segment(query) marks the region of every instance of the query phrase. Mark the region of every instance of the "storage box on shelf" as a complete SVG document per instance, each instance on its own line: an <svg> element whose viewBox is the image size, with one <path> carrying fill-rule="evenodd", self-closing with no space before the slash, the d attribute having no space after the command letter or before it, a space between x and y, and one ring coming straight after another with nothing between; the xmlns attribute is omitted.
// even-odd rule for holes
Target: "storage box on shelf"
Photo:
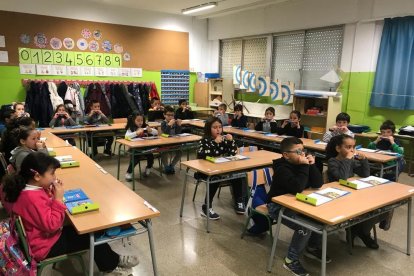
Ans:
<svg viewBox="0 0 414 276"><path fill-rule="evenodd" d="M298 96L294 96L293 103L293 109L298 111L302 114L301 123L303 125L310 127L310 131L316 133L322 133L326 131L329 127L335 124L335 120L337 115L341 112L341 97L314 97Z"/></svg>
<svg viewBox="0 0 414 276"><path fill-rule="evenodd" d="M163 104L168 105L176 105L180 99L184 99L189 100L189 86L190 78L189 71L185 70L161 70L161 100Z"/></svg>

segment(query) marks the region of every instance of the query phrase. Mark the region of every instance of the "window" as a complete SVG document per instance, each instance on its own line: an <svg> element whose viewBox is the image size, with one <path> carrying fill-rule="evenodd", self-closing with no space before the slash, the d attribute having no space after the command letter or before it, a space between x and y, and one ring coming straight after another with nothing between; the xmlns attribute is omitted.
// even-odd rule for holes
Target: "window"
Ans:
<svg viewBox="0 0 414 276"><path fill-rule="evenodd" d="M232 78L233 70L233 65L241 65L242 55L242 40L230 40L228 41L221 41L220 50L220 70L222 78Z"/></svg>
<svg viewBox="0 0 414 276"><path fill-rule="evenodd" d="M309 30L286 34L279 34L273 35L272 45L269 45L267 37L232 40L228 40L221 41L221 59L220 64L221 74L223 78L232 78L232 71L233 65L243 64L243 68L253 72L258 76L267 76L266 64L271 64L271 75L272 79L278 79L285 83L288 81L294 81L296 89L321 90L329 90L335 85L319 79L330 70L340 67L340 63L343 39L343 26L321 29ZM270 57L265 53L269 52L272 47L272 53Z"/></svg>

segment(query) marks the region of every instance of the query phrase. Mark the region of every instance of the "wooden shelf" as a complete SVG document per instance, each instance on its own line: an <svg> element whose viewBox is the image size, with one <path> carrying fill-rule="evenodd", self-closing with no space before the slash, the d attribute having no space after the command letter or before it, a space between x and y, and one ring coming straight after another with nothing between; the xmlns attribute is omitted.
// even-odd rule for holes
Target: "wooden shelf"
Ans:
<svg viewBox="0 0 414 276"><path fill-rule="evenodd" d="M222 95L222 91L212 91L211 90L210 95Z"/></svg>

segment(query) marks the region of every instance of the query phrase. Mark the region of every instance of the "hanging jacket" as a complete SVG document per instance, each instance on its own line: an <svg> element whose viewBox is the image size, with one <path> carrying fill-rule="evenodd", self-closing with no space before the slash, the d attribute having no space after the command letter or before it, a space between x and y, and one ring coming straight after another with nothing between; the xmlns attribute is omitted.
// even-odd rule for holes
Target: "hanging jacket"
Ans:
<svg viewBox="0 0 414 276"><path fill-rule="evenodd" d="M67 88L67 84L65 82L61 82L58 86L57 88L57 92L60 97L61 97L63 101L64 99L66 94Z"/></svg>
<svg viewBox="0 0 414 276"><path fill-rule="evenodd" d="M53 82L48 82L48 87L50 94L50 99L52 104L53 110L56 110L57 106L61 104L63 104L63 99L58 95L57 88L56 84Z"/></svg>
<svg viewBox="0 0 414 276"><path fill-rule="evenodd" d="M50 99L50 93L48 87L48 83L44 82L42 85L41 91L38 103L36 106L36 112L38 115L39 120L38 121L38 126L41 127L48 127L50 121L54 114L52 103Z"/></svg>
<svg viewBox="0 0 414 276"><path fill-rule="evenodd" d="M139 87L140 95L144 112L145 115L147 115L150 108L149 94L148 87L146 84L139 84L138 87Z"/></svg>
<svg viewBox="0 0 414 276"><path fill-rule="evenodd" d="M133 96L129 94L127 88L125 84L120 84L122 93L125 98L127 102L128 108L128 115L133 113L137 113L138 111L136 104L135 104ZM127 117L129 116L124 116Z"/></svg>
<svg viewBox="0 0 414 276"><path fill-rule="evenodd" d="M85 110L85 114L88 114L90 111L90 107L92 102L97 100L100 104L100 108L103 113L107 116L109 116L111 112L104 94L103 93L101 85L97 83L90 83L88 87L87 91L85 94L85 106L86 106Z"/></svg>
<svg viewBox="0 0 414 276"><path fill-rule="evenodd" d="M159 92L158 94L157 88L155 84L156 83L151 83L150 86L150 90L149 97L150 99L155 98L156 98L160 99Z"/></svg>
<svg viewBox="0 0 414 276"><path fill-rule="evenodd" d="M142 114L144 114L144 110L143 107L142 102L139 91L139 86L136 84L130 83L128 86L128 91L133 97L139 113Z"/></svg>
<svg viewBox="0 0 414 276"><path fill-rule="evenodd" d="M26 92L25 107L25 111L32 115L33 118L35 118L35 116L33 113L35 109L35 104L36 98L35 100L36 95L40 94L41 83L39 82L37 82L31 81L28 87Z"/></svg>

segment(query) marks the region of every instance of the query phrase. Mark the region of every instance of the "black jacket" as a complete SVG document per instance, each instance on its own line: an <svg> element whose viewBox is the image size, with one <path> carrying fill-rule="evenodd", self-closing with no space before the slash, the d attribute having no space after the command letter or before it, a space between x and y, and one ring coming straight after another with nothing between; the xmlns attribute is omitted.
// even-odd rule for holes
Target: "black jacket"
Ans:
<svg viewBox="0 0 414 276"><path fill-rule="evenodd" d="M315 165L298 164L298 165L290 163L283 157L272 161L273 165L274 175L272 180L272 184L270 190L268 194L268 202L271 202L272 197L287 194L291 194L295 195L310 187L315 188L320 188L323 184L323 179L321 174Z"/></svg>
<svg viewBox="0 0 414 276"><path fill-rule="evenodd" d="M277 122L270 122L270 125L271 133L276 133L278 130L278 126ZM263 131L263 126L265 122L264 121L260 121L260 123L259 121L255 127L255 130L258 131Z"/></svg>
<svg viewBox="0 0 414 276"><path fill-rule="evenodd" d="M236 120L234 116L232 120L231 121L231 126L236 127L244 128L247 127L247 116L243 115L239 118L237 119Z"/></svg>
<svg viewBox="0 0 414 276"><path fill-rule="evenodd" d="M278 128L277 133L279 135L293 136L298 138L302 138L303 137L304 127L301 125L299 129L296 127L292 127L290 123L289 123L283 128Z"/></svg>
<svg viewBox="0 0 414 276"><path fill-rule="evenodd" d="M188 119L194 119L194 115L193 112L187 109L183 112L182 108L181 107L177 109L175 113L175 119L179 119L183 120Z"/></svg>

